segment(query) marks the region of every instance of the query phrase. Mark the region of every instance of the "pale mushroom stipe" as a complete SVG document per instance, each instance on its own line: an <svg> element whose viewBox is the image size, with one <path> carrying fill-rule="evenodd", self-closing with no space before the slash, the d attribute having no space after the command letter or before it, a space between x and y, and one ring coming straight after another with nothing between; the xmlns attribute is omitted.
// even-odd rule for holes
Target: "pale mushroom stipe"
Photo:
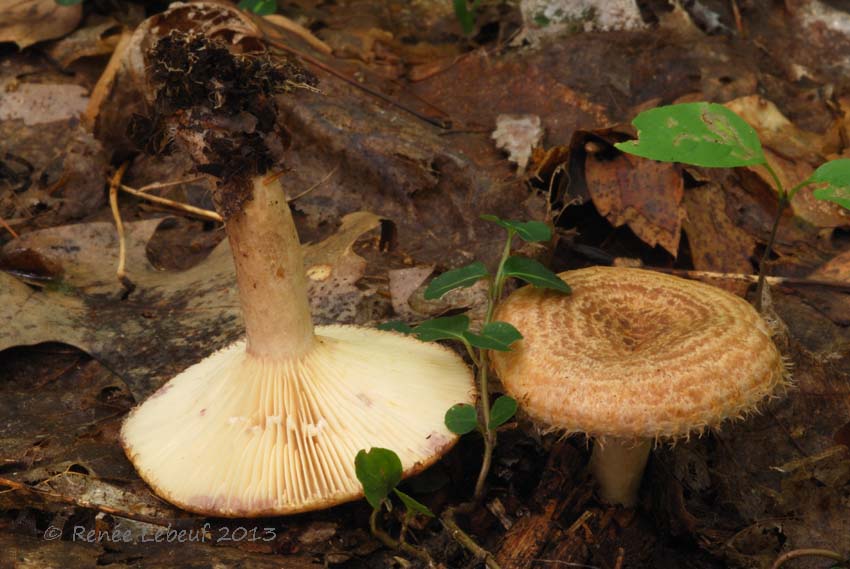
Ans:
<svg viewBox="0 0 850 569"><path fill-rule="evenodd" d="M395 333L344 325L312 326L301 247L282 184L261 177L280 151L273 94L281 80L309 77L292 63L282 70L266 58L229 53L225 46L195 34L173 34L158 44L151 54L153 75L160 83L156 109L176 112L166 129L175 142L194 157L201 171L215 172L220 181L214 194L233 252L246 337L183 371L130 413L121 431L122 445L140 475L161 497L189 511L227 517L289 514L319 509L359 498L363 492L355 474L354 457L361 448L386 447L397 451L406 476L423 470L454 445L457 439L442 423L445 409L458 401L474 401L472 372L452 350Z"/></svg>
<svg viewBox="0 0 850 569"><path fill-rule="evenodd" d="M599 484L603 500L633 507L652 444L660 440L674 440L715 427L728 419L741 419L787 384L787 370L763 320L749 303L734 295L705 284L640 269L593 267L558 274L573 287L569 297L526 286L513 294L498 307L496 317L512 324L525 336L508 352L492 353L494 366L507 392L514 396L531 418L555 430L595 437L590 466Z"/></svg>

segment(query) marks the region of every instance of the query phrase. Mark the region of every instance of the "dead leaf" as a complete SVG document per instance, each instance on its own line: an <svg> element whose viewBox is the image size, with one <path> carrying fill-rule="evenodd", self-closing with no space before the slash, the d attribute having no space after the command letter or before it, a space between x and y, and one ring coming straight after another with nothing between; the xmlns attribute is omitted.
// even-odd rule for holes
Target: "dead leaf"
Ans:
<svg viewBox="0 0 850 569"><path fill-rule="evenodd" d="M121 375L138 401L143 399L180 370L238 338L243 332L229 242L222 241L205 260L183 272L158 271L146 258L145 247L162 219L127 224L127 269L138 290L122 301L123 291L114 274L117 261L117 238L113 223L99 222L58 227L25 234L3 247L4 256L21 255L24 250L44 257L48 263L63 267L62 279L36 290L7 273L0 273L0 319L11 324L0 334L0 349L51 341L63 342L82 349ZM304 246L314 321L318 324L351 320L366 293L354 287L366 264L350 247L361 235L377 226L380 218L364 211L345 217L339 231L322 242Z"/></svg>
<svg viewBox="0 0 850 569"><path fill-rule="evenodd" d="M757 95L751 95L730 101L724 105L740 116L758 132L761 143L786 159L813 162L819 160L819 153L822 142L820 135L802 130L797 127L781 113L774 103Z"/></svg>
<svg viewBox="0 0 850 569"><path fill-rule="evenodd" d="M35 125L67 120L79 117L86 109L88 102L87 91L84 87L73 84L59 84L19 83L12 89L6 88L4 93L0 100L0 121L11 120L20 120L26 125ZM0 89L5 88L0 84Z"/></svg>
<svg viewBox="0 0 850 569"><path fill-rule="evenodd" d="M600 154L588 154L585 164L585 176L589 193L597 210L616 227L626 224L643 241L651 246L660 245L674 257L677 255L682 221L684 213L681 203L683 195L683 180L679 168L675 165L647 160L621 153L608 160L600 158Z"/></svg>
<svg viewBox="0 0 850 569"><path fill-rule="evenodd" d="M517 165L519 174L524 173L532 154L533 149L539 146L542 141L544 133L541 124L540 116L535 115L499 115L496 119L496 127L491 136L495 141L498 148L508 153L509 160Z"/></svg>
<svg viewBox="0 0 850 569"><path fill-rule="evenodd" d="M120 40L121 24L112 18L105 21L78 29L66 37L58 41L47 50L48 55L58 62L65 69L81 58L106 55L111 54Z"/></svg>
<svg viewBox="0 0 850 569"><path fill-rule="evenodd" d="M305 263L307 267L308 289L314 319L332 322L356 322L360 301L365 294L354 285L365 273L367 261L352 251L352 246L360 237L380 226L381 218L369 212L356 212L343 217L339 230L333 235L321 242L304 246Z"/></svg>
<svg viewBox="0 0 850 569"><path fill-rule="evenodd" d="M389 288L393 309L396 315L406 320L413 318L413 311L409 304L409 299L414 292L421 287L428 277L432 274L435 267L434 265L423 265L415 267L402 269L392 270L388 271L389 283Z"/></svg>
<svg viewBox="0 0 850 569"><path fill-rule="evenodd" d="M731 273L751 274L753 270L753 257L755 253L756 241L730 219L727 211L726 194L720 184L709 183L702 186L686 190L684 194L683 204L687 213L683 223L683 228L687 236L694 268L698 270ZM713 284L742 295L746 292L748 285L729 281L718 281Z"/></svg>
<svg viewBox="0 0 850 569"><path fill-rule="evenodd" d="M60 37L74 30L82 18L82 2L69 6L63 6L52 0L0 0L0 12L3 16L0 22L0 42L15 42L20 49L41 41Z"/></svg>
<svg viewBox="0 0 850 569"><path fill-rule="evenodd" d="M789 190L797 184L809 177L815 168L826 160L820 153L826 142L821 135L801 130L785 117L773 103L756 95L741 98L728 102L726 106L741 116L757 131L762 142L767 159L776 172L785 190ZM791 202L791 207L795 215L817 227L825 228L840 227L850 225L850 215L844 208L834 203L815 199L809 186L797 192ZM773 187L774 183L773 178L762 165L748 168L757 174L764 182Z"/></svg>
<svg viewBox="0 0 850 569"><path fill-rule="evenodd" d="M815 308L834 322L841 325L850 325L850 295L837 292L832 290L815 287L807 287L799 290L798 294L811 306ZM850 282L850 250L837 255L810 273L807 278L841 282Z"/></svg>

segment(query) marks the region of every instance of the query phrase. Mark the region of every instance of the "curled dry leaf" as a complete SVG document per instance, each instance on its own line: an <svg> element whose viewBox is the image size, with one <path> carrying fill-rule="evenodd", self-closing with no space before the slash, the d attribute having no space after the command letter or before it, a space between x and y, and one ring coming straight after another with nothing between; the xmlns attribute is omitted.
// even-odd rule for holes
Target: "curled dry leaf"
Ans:
<svg viewBox="0 0 850 569"><path fill-rule="evenodd" d="M683 194L683 179L677 165L647 160L621 153L611 160L603 160L595 154L588 154L585 164L585 174L588 190L597 210L615 226L627 225L643 241L651 246L660 245L675 258L677 254L684 210L681 206Z"/></svg>
<svg viewBox="0 0 850 569"><path fill-rule="evenodd" d="M207 258L188 270L178 272L158 271L146 258L145 247L162 219L155 219L126 224L127 269L138 289L124 301L122 288L115 277L118 247L114 224L103 222L64 226L28 233L3 248L6 271L23 255L43 257L50 266L61 267L62 275L47 282L45 288L35 289L10 274L0 272L0 320L10 323L0 334L0 349L51 341L63 342L81 348L123 377L137 400L141 400L182 369L235 340L243 333L230 246L225 239ZM377 226L380 218L367 212L357 212L346 217L338 232L319 243L304 246L314 321L319 324L352 321L365 294L353 285L362 275L366 263L350 249L359 237Z"/></svg>
<svg viewBox="0 0 850 569"><path fill-rule="evenodd" d="M38 42L63 36L74 30L82 18L82 3L70 6L62 6L54 0L0 0L0 42L14 42L22 49Z"/></svg>
<svg viewBox="0 0 850 569"><path fill-rule="evenodd" d="M798 183L809 177L816 167L826 159L821 155L821 149L829 145L823 136L800 129L782 114L774 103L756 95L734 99L724 105L746 120L757 132L761 141L767 158L786 190L790 190ZM825 228L840 227L850 225L850 216L840 205L815 199L810 188L805 188L796 193L791 202L791 207L795 215L817 227ZM762 165L747 168L772 187L774 183L773 179Z"/></svg>
<svg viewBox="0 0 850 569"><path fill-rule="evenodd" d="M55 43L47 51L48 55L54 59L65 69L80 58L107 55L113 52L120 38L121 24L114 19L110 18L106 21L81 28Z"/></svg>

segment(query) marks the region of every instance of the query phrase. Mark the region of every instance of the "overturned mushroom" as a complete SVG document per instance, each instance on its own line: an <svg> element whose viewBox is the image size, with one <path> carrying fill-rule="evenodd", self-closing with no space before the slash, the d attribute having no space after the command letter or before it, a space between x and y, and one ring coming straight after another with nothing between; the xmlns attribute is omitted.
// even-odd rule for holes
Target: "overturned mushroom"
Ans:
<svg viewBox="0 0 850 569"><path fill-rule="evenodd" d="M312 78L293 63L281 68L264 57L231 54L225 46L196 34L173 33L159 43L150 55L150 73L159 86L154 118L136 120L156 148L175 143L192 154L202 171L215 173L220 181L214 195L218 211L222 214L233 253L247 338L223 349L177 375L128 416L121 433L125 451L140 474L161 497L190 511L221 516L252 516L294 513L335 505L363 495L353 469L357 450L376 446L394 449L408 475L425 468L450 448L457 439L443 424L443 412L456 402L473 399L472 373L453 351L398 334L350 326L312 326L301 248L283 189L278 181L264 181L261 175L275 162L282 147L273 95L289 85L312 82Z"/></svg>
<svg viewBox="0 0 850 569"><path fill-rule="evenodd" d="M570 297L528 287L518 290L499 307L496 317L517 327L525 337L509 352L493 353L494 365L507 391L518 400L531 417L556 429L596 437L590 464L607 502L634 505L651 445L659 439L675 439L716 426L728 418L742 418L785 382L786 372L782 359L758 313L745 300L709 285L639 269L593 267L559 274L574 289Z"/></svg>

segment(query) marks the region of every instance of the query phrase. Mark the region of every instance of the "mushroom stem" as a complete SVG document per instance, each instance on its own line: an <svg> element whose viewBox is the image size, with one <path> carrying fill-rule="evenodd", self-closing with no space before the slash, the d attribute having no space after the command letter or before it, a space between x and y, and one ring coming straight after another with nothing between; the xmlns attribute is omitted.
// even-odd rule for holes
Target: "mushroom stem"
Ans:
<svg viewBox="0 0 850 569"><path fill-rule="evenodd" d="M301 247L283 188L278 180L264 181L262 177L252 178L253 198L245 202L242 210L226 220L226 229L235 263L241 306L247 335L247 351L258 358L287 359L300 356L310 349L314 342L313 326L307 292L307 284Z"/></svg>
<svg viewBox="0 0 850 569"><path fill-rule="evenodd" d="M612 437L607 437L602 440L598 439L594 445L590 462L591 469L600 486L600 495L606 502L631 507L636 504L638 492L651 447L651 439L624 439Z"/></svg>

